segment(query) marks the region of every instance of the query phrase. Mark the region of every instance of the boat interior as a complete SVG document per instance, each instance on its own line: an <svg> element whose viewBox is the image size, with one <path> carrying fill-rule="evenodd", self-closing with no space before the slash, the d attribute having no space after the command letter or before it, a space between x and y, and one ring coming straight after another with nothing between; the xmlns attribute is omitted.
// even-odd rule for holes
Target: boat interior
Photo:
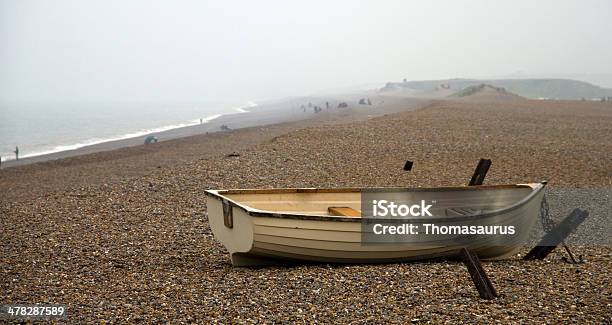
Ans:
<svg viewBox="0 0 612 325"><path fill-rule="evenodd" d="M425 189L421 188L411 189L394 188L386 189L286 189L236 190L208 191L219 199L226 199L250 211L302 215L361 218L362 199L369 198L368 193L374 192L383 193L385 197L394 195L404 202L418 203L422 200L432 205L430 211L434 217L463 216L476 215L484 212L497 210L511 206L530 195L539 184L483 186L437 188Z"/></svg>

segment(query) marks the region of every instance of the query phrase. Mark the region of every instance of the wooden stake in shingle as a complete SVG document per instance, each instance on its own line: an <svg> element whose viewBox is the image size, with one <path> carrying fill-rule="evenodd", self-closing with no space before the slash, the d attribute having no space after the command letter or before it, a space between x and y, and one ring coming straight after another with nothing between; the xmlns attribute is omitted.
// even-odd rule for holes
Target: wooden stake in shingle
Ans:
<svg viewBox="0 0 612 325"><path fill-rule="evenodd" d="M469 186L482 185L484 181L486 175L492 163L490 159L480 159L480 160L474 173L469 183Z"/></svg>
<svg viewBox="0 0 612 325"><path fill-rule="evenodd" d="M476 254L472 251L466 248L462 248L460 254L462 260L466 266L475 285L481 298L490 300L499 297L492 283L488 277L481 264Z"/></svg>
<svg viewBox="0 0 612 325"><path fill-rule="evenodd" d="M409 160L406 160L405 164L403 168L404 171L409 171L411 170L413 166L413 162Z"/></svg>
<svg viewBox="0 0 612 325"><path fill-rule="evenodd" d="M467 248L462 248L460 252L460 256L467 268L481 298L486 299L493 299L498 296L498 295L494 287L483 268L478 257L474 252ZM491 165L491 159L480 159L480 160L469 183L470 186L482 185L486 175Z"/></svg>
<svg viewBox="0 0 612 325"><path fill-rule="evenodd" d="M571 259L575 264L576 262L571 252L564 241L589 215L588 211L579 209L575 209L563 220L556 226L544 235L538 245L533 248L529 252L524 258L526 260L543 259L553 251L559 244L563 244Z"/></svg>

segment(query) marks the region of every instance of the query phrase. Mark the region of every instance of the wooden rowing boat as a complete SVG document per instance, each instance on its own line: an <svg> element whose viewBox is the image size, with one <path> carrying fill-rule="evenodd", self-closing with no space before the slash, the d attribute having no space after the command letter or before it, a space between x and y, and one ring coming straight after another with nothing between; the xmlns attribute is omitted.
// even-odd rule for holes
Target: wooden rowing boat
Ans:
<svg viewBox="0 0 612 325"><path fill-rule="evenodd" d="M464 220L477 220L482 224L518 224L527 229L534 226L537 221L544 192L545 183L532 183L528 184L406 189L360 189L356 188L328 189L303 188L299 189L264 189L206 190L209 223L214 235L229 251L233 265L240 266L277 264L289 261L337 263L375 263L405 261L454 256L464 246L431 242L404 242L380 245L370 245L363 243L361 208L362 192L375 190L384 191L400 190L409 192L414 199L435 200L436 204L432 209L431 222L452 222ZM466 237L473 241L473 249L482 259L498 259L512 255L524 241L528 233L518 233L511 244L501 244L476 236Z"/></svg>

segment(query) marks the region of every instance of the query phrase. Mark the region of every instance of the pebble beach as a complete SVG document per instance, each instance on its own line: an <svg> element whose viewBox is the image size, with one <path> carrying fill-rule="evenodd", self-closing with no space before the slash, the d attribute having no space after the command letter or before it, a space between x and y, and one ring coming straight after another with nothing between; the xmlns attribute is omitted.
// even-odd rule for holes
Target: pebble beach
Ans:
<svg viewBox="0 0 612 325"><path fill-rule="evenodd" d="M0 169L0 303L55 303L67 305L68 323L294 323L449 323L611 323L612 307L610 228L612 209L612 103L512 99L503 101L434 100L414 102L390 101L386 112L369 112L353 107L337 112L324 112L315 118L179 138L148 146L137 146ZM522 261L529 247L510 259L482 263L501 297L490 301L480 300L464 265L455 261L434 261L372 265L317 264L250 268L232 268L228 252L210 233L204 189L298 187L447 186L466 185L480 157L494 162L484 184L511 184L549 180L548 198L557 221L579 206L591 214L571 240L575 254L582 254L585 264L563 263L564 251L559 248L543 261ZM411 172L401 170L406 159L415 162Z"/></svg>

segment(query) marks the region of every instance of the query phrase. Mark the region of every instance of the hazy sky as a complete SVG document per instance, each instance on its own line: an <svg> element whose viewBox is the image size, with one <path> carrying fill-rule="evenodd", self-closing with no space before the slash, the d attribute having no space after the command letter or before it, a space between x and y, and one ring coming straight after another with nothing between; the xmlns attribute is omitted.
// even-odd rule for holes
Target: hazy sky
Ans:
<svg viewBox="0 0 612 325"><path fill-rule="evenodd" d="M505 75L521 72L527 74L612 73L612 1L490 1L389 1L385 0L367 1L266 1L262 0L240 1L57 1L0 0L0 100L57 101L73 100L108 101L184 101L276 98L368 83L396 80Z"/></svg>

